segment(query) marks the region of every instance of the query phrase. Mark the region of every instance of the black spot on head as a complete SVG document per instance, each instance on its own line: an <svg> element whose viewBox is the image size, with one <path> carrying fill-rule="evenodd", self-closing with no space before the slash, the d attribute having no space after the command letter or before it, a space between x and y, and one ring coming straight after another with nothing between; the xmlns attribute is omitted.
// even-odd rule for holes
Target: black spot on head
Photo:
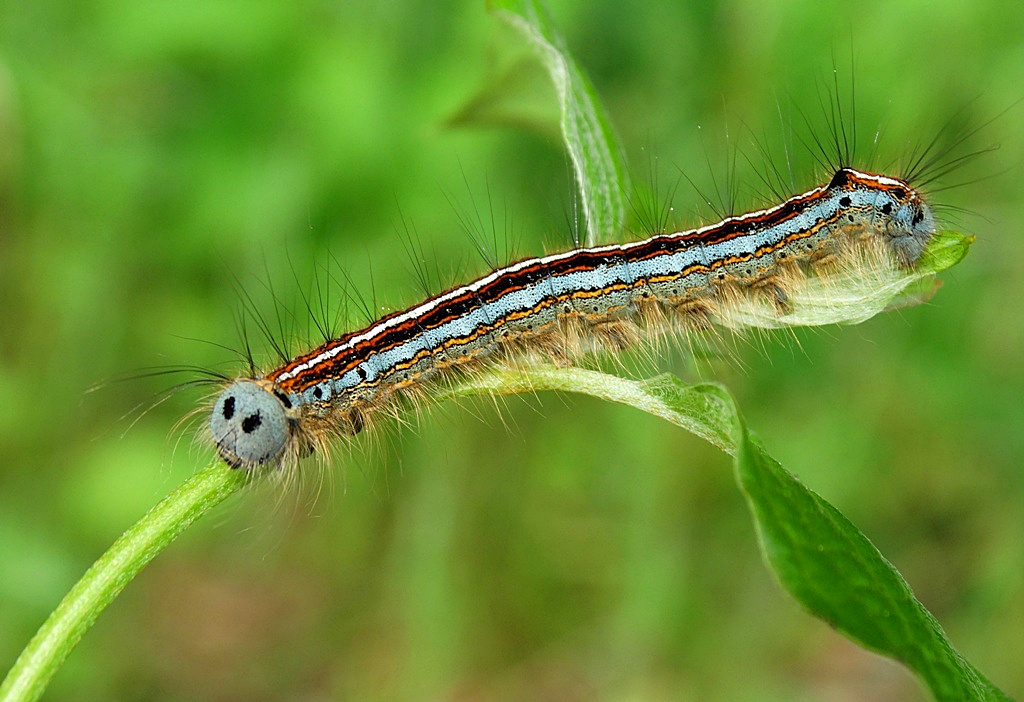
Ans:
<svg viewBox="0 0 1024 702"><path fill-rule="evenodd" d="M261 425L262 421L259 411L258 411L244 418L241 425L244 433L249 434L253 433Z"/></svg>
<svg viewBox="0 0 1024 702"><path fill-rule="evenodd" d="M323 395L323 392L321 387L318 386L313 389L313 394L316 399L321 399Z"/></svg>
<svg viewBox="0 0 1024 702"><path fill-rule="evenodd" d="M907 199L907 191L902 188L897 188L892 191L895 198L899 200Z"/></svg>
<svg viewBox="0 0 1024 702"><path fill-rule="evenodd" d="M849 207L852 203L852 199L848 196L843 196L839 201L840 207Z"/></svg>
<svg viewBox="0 0 1024 702"><path fill-rule="evenodd" d="M235 396L228 396L224 401L222 412L224 420L229 420L233 417L235 410Z"/></svg>
<svg viewBox="0 0 1024 702"><path fill-rule="evenodd" d="M367 378L367 374L363 367L359 366L356 369L356 371L358 376L361 381L365 381Z"/></svg>
<svg viewBox="0 0 1024 702"><path fill-rule="evenodd" d="M725 280L726 276L724 273L719 273L718 275L718 279L721 280Z"/></svg>
<svg viewBox="0 0 1024 702"><path fill-rule="evenodd" d="M886 204L882 206L881 211L883 214L887 215L891 214L892 210L892 204L890 203L886 203Z"/></svg>
<svg viewBox="0 0 1024 702"><path fill-rule="evenodd" d="M850 214L848 215L847 216L847 220L852 223L856 220L855 219L854 215Z"/></svg>
<svg viewBox="0 0 1024 702"><path fill-rule="evenodd" d="M918 225L923 219L923 212L919 209L915 214L912 220L912 225Z"/></svg>

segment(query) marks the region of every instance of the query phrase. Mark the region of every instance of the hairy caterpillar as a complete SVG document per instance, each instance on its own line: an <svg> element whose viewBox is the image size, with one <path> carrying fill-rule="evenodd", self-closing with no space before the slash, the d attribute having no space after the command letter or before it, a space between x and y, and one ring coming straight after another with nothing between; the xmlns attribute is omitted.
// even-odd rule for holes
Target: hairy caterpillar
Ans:
<svg viewBox="0 0 1024 702"><path fill-rule="evenodd" d="M213 405L209 428L221 458L233 467L249 469L268 464L292 463L338 436L359 433L372 415L423 391L426 384L537 349L566 361L600 348L623 348L643 337L704 329L713 324L731 328L802 323L796 313L807 281L825 285L838 270L863 277L912 268L935 231L934 216L921 194L904 180L843 167L825 184L772 206L692 230L656 235L639 241L577 249L519 261L326 343L264 374L231 381Z"/></svg>

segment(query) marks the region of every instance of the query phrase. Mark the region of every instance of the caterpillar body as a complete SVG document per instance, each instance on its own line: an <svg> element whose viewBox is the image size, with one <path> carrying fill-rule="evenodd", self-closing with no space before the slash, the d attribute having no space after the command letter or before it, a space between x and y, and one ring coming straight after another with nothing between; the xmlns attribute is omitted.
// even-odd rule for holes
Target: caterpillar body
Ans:
<svg viewBox="0 0 1024 702"><path fill-rule="evenodd" d="M842 167L826 184L796 195L772 207L726 218L714 224L625 243L582 248L521 260L323 344L262 375L230 381L215 401L208 427L221 458L232 467L245 469L293 463L340 435L357 434L374 414L423 392L428 384L537 350L567 361L602 348L623 348L639 339L673 331L682 333L710 327L776 326L756 320L767 315L784 325L804 282L838 271L907 270L914 265L935 232L935 217L921 193L902 179Z"/></svg>

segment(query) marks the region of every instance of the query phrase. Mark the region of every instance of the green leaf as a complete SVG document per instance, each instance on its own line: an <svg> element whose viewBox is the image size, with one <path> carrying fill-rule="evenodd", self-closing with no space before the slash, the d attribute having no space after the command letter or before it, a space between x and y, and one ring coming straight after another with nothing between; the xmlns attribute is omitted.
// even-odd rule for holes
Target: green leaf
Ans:
<svg viewBox="0 0 1024 702"><path fill-rule="evenodd" d="M951 231L943 231L935 233L913 269L912 279L907 280L903 289L888 302L884 309L892 309L913 306L930 300L941 286L941 281L936 279L935 274L947 270L961 261L967 254L974 241L973 236Z"/></svg>
<svg viewBox="0 0 1024 702"><path fill-rule="evenodd" d="M560 107L551 98L552 87L548 71L531 55L525 55L516 59L511 65L491 72L480 89L446 119L445 124L450 127L481 126L502 127L535 132L554 140L562 139Z"/></svg>
<svg viewBox="0 0 1024 702"><path fill-rule="evenodd" d="M532 365L521 370L500 368L482 374L453 388L437 399L444 399L478 395L513 395L545 390L581 393L600 399L631 406L675 424L700 437L729 454L734 454L736 429L732 424L736 416L733 401L725 389L715 384L688 385L670 373L641 381L629 380L583 368Z"/></svg>
<svg viewBox="0 0 1024 702"><path fill-rule="evenodd" d="M957 264L964 259L975 239L974 235L968 235L953 231L939 231L934 234L927 247L919 259L916 269L923 272L938 273L946 270Z"/></svg>
<svg viewBox="0 0 1024 702"><path fill-rule="evenodd" d="M991 700L1009 699L955 650L938 623L913 594L905 580L858 529L827 501L809 490L768 455L757 439L749 434L730 394L715 384L688 385L674 376L664 375L645 381L629 380L585 369L533 366L525 369L490 372L453 390L452 396L485 393L510 394L546 390L577 392L631 406L674 423L734 455L735 475L746 497L765 560L784 588L807 610L862 646L897 660L914 672L940 701Z"/></svg>
<svg viewBox="0 0 1024 702"><path fill-rule="evenodd" d="M490 9L526 37L546 67L557 93L560 105L562 135L573 165L587 229L586 245L592 245L597 242L616 238L621 234L625 220L628 181L619 148L608 120L589 80L567 51L564 40L551 21L544 7L535 0L491 0Z"/></svg>
<svg viewBox="0 0 1024 702"><path fill-rule="evenodd" d="M812 614L826 621L850 639L867 648L900 661L919 676L939 701L1010 699L953 649L940 625L913 594L905 580L860 531L833 506L806 487L780 466L744 427L735 464L738 479L747 499L765 558L784 588Z"/></svg>

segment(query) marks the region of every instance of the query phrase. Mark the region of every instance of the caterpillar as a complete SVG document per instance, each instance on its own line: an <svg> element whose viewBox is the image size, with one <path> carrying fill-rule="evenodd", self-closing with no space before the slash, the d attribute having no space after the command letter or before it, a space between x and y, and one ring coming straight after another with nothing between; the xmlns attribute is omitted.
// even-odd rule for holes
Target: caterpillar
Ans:
<svg viewBox="0 0 1024 702"><path fill-rule="evenodd" d="M694 229L656 235L626 243L586 247L520 260L300 354L270 371L230 381L213 404L208 427L220 457L232 468L245 469L292 464L340 436L357 434L377 415L425 392L429 386L483 367L538 352L566 363L601 350L626 348L642 339L711 329L798 324L798 301L808 280L826 284L838 271L859 276L912 269L935 232L935 216L922 194L903 179L841 167L828 182L768 207Z"/></svg>

